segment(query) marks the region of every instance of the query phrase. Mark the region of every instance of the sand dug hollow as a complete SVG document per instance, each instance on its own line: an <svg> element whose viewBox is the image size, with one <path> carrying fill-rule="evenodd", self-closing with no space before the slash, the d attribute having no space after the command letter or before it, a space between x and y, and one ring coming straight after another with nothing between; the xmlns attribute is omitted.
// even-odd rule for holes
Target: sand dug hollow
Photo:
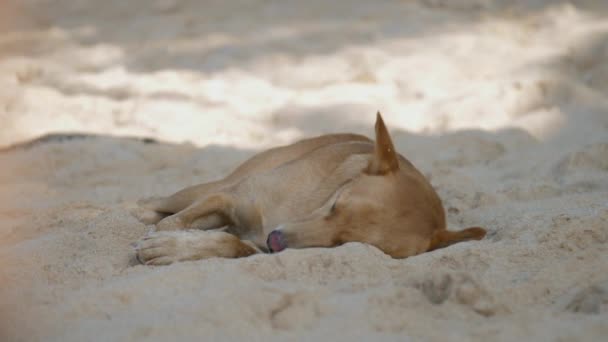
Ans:
<svg viewBox="0 0 608 342"><path fill-rule="evenodd" d="M608 44L608 3L604 1L494 1L490 0L350 1L148 1L5 0L0 3L0 131L0 174L0 341L328 340L333 341L370 340L503 341L527 340L598 341L608 337ZM371 246L353 243L334 249L295 250L234 260L214 259L157 267L136 266L130 245L149 229L128 214L137 198L168 194L185 186L218 178L258 150L320 133L349 131L371 134L376 109L383 112L398 148L429 177L443 199L451 229L477 225L488 227L488 237L480 242L465 243L403 260L393 260ZM54 136L9 148L43 135L67 131L93 135ZM158 141L132 139L127 136L151 137Z"/></svg>

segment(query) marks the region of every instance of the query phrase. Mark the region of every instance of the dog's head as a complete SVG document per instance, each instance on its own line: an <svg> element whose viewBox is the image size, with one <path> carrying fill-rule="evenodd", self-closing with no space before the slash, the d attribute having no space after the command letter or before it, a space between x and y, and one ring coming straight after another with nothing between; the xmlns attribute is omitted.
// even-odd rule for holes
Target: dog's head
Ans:
<svg viewBox="0 0 608 342"><path fill-rule="evenodd" d="M436 230L445 228L445 215L439 198L424 176L408 161L396 152L391 138L379 112L375 127L376 138L374 150L366 164L354 178L339 188L322 207L316 210L308 217L302 220L281 225L268 236L267 245L271 251L279 251L287 248L322 247L331 247L350 242L361 242L373 245L394 257L403 257L423 252L428 250L432 233Z"/></svg>

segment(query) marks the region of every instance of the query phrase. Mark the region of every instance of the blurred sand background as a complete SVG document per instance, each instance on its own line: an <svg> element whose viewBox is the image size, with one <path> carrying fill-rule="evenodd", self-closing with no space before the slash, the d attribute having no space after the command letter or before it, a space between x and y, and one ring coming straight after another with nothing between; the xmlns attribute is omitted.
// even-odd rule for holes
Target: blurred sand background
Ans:
<svg viewBox="0 0 608 342"><path fill-rule="evenodd" d="M608 337L608 4L605 0L573 1L550 0L286 1L105 0L0 0L0 199L0 341L334 340L512 341L516 340L599 341ZM477 224L489 228L488 238L397 261L369 246L354 243L333 249L293 250L235 260L213 259L154 268L135 264L130 244L149 230L128 213L138 198L171 193L183 187L220 177L258 150L318 134L349 131L371 135L376 110L382 111L399 150L427 175L442 197L452 230ZM23 144L49 133L69 132L96 136L64 136Z"/></svg>

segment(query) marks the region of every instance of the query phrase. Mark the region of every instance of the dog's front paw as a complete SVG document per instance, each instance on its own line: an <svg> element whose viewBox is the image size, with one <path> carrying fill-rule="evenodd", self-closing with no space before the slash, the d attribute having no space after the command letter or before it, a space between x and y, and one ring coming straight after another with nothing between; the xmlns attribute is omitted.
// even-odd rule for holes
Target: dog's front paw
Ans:
<svg viewBox="0 0 608 342"><path fill-rule="evenodd" d="M167 265L177 261L188 260L188 252L187 241L188 239L187 232L152 232L137 242L135 246L136 257L139 262L146 265Z"/></svg>
<svg viewBox="0 0 608 342"><path fill-rule="evenodd" d="M234 235L224 232L217 231L213 232L208 232L193 230L186 231L172 231L152 232L134 244L137 259L143 264L150 265L166 265L177 261L196 260L217 257L229 257L231 258L247 256L258 252L257 248L249 243L244 242Z"/></svg>

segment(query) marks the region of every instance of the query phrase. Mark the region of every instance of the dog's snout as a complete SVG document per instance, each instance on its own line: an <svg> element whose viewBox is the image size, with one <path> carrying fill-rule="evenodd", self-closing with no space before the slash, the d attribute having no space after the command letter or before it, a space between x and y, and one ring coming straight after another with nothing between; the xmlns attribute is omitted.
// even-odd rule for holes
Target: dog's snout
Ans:
<svg viewBox="0 0 608 342"><path fill-rule="evenodd" d="M279 230L273 230L268 236L267 241L267 245L270 251L273 252L279 252L287 248L287 245L286 240L283 233Z"/></svg>

